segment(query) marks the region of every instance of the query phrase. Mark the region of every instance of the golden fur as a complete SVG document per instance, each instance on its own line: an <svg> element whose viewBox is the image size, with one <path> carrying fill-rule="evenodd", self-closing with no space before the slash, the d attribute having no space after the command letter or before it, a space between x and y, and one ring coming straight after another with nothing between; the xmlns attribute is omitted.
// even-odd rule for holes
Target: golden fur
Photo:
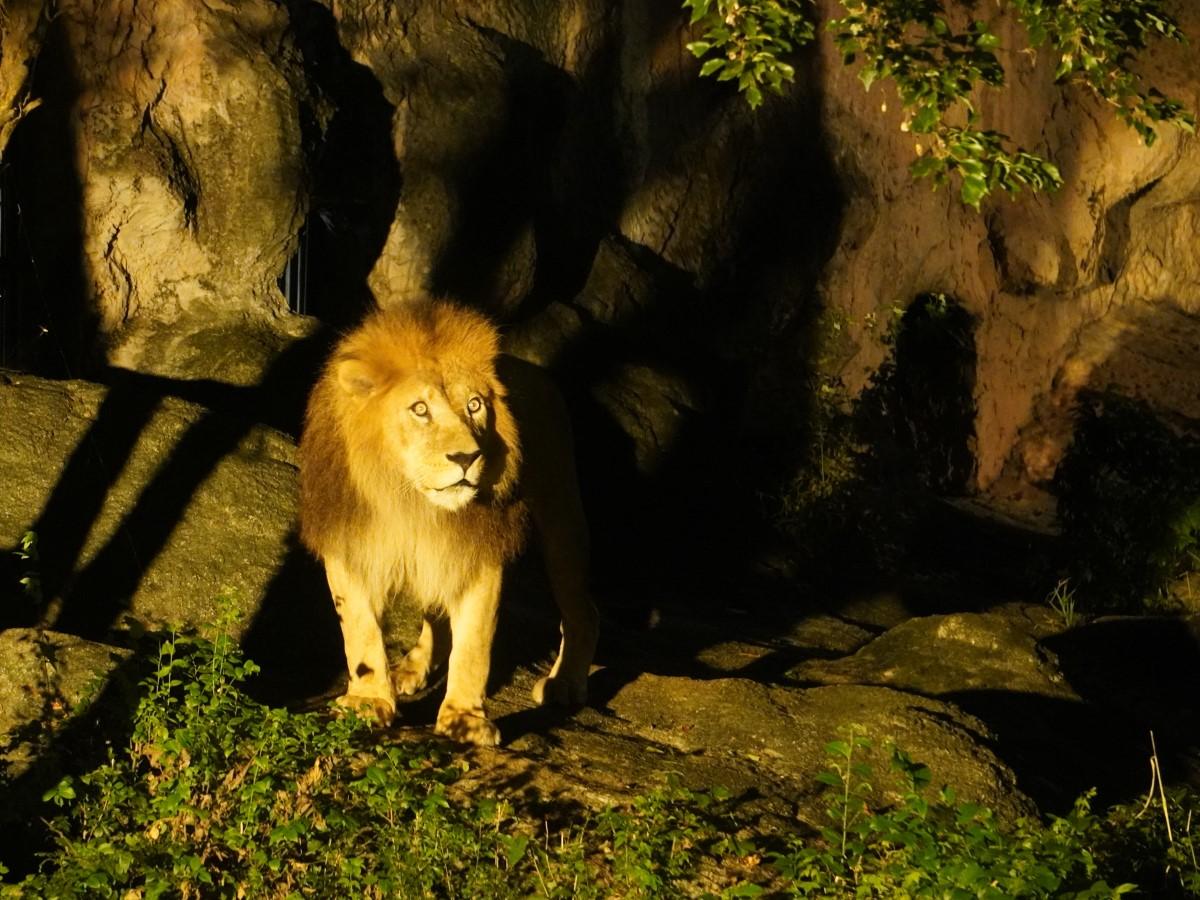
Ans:
<svg viewBox="0 0 1200 900"><path fill-rule="evenodd" d="M425 686L430 670L448 658L447 693L438 716L437 730L456 739L486 744L498 742L498 734L482 710L503 566L521 550L531 512L541 536L551 582L563 616L563 645L553 671L537 688L537 698L582 703L596 636L596 615L586 588L586 536L564 421L556 399L532 368L500 356L497 330L479 314L446 302L426 302L374 313L337 345L311 396L300 446L300 531L302 542L324 562L345 642L351 684L341 702L368 708L383 721L394 715L395 692L411 693ZM379 625L386 604L395 594L405 594L426 612L420 640L401 662L388 666ZM527 466L507 384L514 383L528 413L522 426L533 440Z"/></svg>

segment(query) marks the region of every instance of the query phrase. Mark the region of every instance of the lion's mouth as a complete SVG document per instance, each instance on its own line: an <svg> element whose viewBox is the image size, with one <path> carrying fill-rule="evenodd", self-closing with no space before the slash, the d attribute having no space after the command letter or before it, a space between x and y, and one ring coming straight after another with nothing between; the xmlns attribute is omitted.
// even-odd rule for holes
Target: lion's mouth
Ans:
<svg viewBox="0 0 1200 900"><path fill-rule="evenodd" d="M478 495L478 486L467 479L462 479L454 483L438 488L431 488L427 490L426 496L434 505L452 511L460 509L474 501Z"/></svg>

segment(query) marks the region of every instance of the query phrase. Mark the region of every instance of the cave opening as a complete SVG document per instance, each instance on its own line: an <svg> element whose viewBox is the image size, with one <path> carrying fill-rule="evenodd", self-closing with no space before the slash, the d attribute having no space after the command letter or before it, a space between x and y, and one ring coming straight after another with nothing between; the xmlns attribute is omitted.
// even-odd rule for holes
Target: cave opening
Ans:
<svg viewBox="0 0 1200 900"><path fill-rule="evenodd" d="M902 313L888 338L893 350L888 360L881 366L859 404L860 434L872 451L874 473L886 483L924 489L946 497L970 494L976 469L975 442L975 394L977 355L974 335L976 319L955 299L936 292L918 296Z"/></svg>

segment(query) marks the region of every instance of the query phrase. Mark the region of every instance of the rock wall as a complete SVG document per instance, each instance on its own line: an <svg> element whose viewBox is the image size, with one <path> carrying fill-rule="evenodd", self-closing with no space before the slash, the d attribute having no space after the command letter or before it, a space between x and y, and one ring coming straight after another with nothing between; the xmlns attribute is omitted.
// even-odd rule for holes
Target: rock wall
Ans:
<svg viewBox="0 0 1200 900"><path fill-rule="evenodd" d="M1194 138L1165 129L1150 149L1086 92L1054 86L1048 60L1013 51L1006 58L1012 89L979 97L985 123L1058 160L1067 183L1056 195L989 200L980 214L907 175L914 139L900 132L898 103L886 84L865 91L825 36L799 60L797 87L752 114L729 87L698 79L684 17L674 4L489 2L65 0L43 21L37 3L15 4L3 27L5 46L36 46L40 21L46 33L31 90L43 107L21 119L7 157L17 167L46 326L67 355L174 377L253 383L278 352L313 324L286 315L276 283L301 234L314 245L313 303L327 322L351 321L371 299L392 304L429 291L458 295L508 322L511 348L567 374L635 476L655 477L683 461L681 482L713 462L687 458L688 435L740 434L734 458L760 434L788 433L809 414L801 377L818 359L856 395L887 355L878 324L925 292L945 292L976 318L975 492L1027 516L1050 516L1042 492L1072 436L1072 411L1081 390L1114 389L1187 421L1200 414L1190 356L1200 337L1194 234L1200 157ZM1200 57L1193 48L1157 44L1143 62L1149 81L1200 109ZM11 131L31 53L5 53L0 79ZM845 328L832 349L812 325L821 310L836 312ZM1200 13L1180 1L1174 8L1189 34L1200 33ZM1007 46L1022 44L1018 27L999 29Z"/></svg>
<svg viewBox="0 0 1200 900"><path fill-rule="evenodd" d="M1059 162L1065 187L1050 196L993 199L978 214L958 203L953 193L910 182L905 169L914 158L914 137L899 132L900 112L895 93L880 85L865 93L851 70L840 67L836 50L825 40L820 49L825 71L823 125L838 168L850 187L841 236L820 283L824 302L847 313L853 344L839 371L853 393L865 385L887 351L863 323L926 292L945 292L977 317L977 486L995 503L1034 518L1047 512L1035 488L1047 485L1072 436L1072 412L1081 390L1113 390L1139 399L1159 411L1197 417L1193 351L1200 339L1200 304L1193 239L1200 189L1200 148L1192 136L1164 127L1150 149L1103 104L1082 89L1054 87L1051 61L1015 51L1004 56L1011 89L981 96L984 124ZM1138 68L1149 81L1193 110L1200 108L1200 57L1195 47L1156 43ZM1186 33L1200 32L1200 14L1186 3L1172 5ZM998 32L1006 46L1020 46L1025 35L1010 21Z"/></svg>
<svg viewBox="0 0 1200 900"><path fill-rule="evenodd" d="M40 0L6 3L3 25L0 29L0 154L7 145L15 128L22 118L36 108L37 102L30 95L30 72L38 53L44 32L45 18Z"/></svg>
<svg viewBox="0 0 1200 900"><path fill-rule="evenodd" d="M19 171L21 199L48 329L61 333L70 358L86 361L89 349L102 349L108 363L172 373L173 347L225 316L260 318L285 311L276 281L292 251L305 210L303 120L307 95L300 59L289 40L287 10L271 0L211 4L184 0L70 0L54 5L33 85L44 106L16 132L11 155Z"/></svg>

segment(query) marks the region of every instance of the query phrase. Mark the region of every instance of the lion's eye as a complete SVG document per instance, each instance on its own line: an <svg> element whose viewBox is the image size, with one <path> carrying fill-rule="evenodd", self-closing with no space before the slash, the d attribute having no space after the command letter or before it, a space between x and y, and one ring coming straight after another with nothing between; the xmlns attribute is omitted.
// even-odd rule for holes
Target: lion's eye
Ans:
<svg viewBox="0 0 1200 900"><path fill-rule="evenodd" d="M428 405L423 401L419 401L410 406L410 411L416 416L421 417L425 417L428 415L429 411Z"/></svg>
<svg viewBox="0 0 1200 900"><path fill-rule="evenodd" d="M483 407L483 400L478 396L474 396L469 399L466 407L468 412L472 414L478 413Z"/></svg>

